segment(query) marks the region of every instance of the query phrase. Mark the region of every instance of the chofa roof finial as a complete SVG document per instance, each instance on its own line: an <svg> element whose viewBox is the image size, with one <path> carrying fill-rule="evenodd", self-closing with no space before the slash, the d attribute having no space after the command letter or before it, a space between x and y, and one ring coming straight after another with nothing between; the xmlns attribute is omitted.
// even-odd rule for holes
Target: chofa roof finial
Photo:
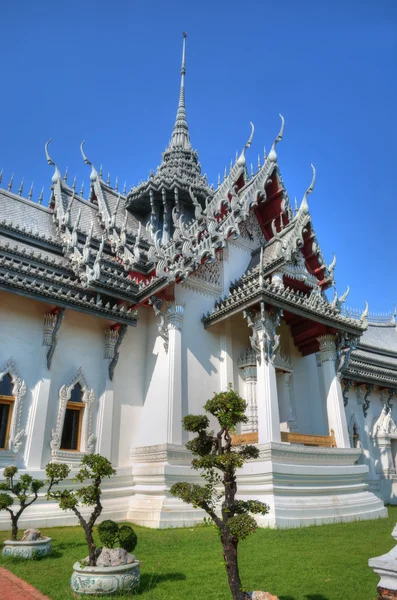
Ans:
<svg viewBox="0 0 397 600"><path fill-rule="evenodd" d="M314 188L315 183L316 179L316 172L315 168L313 164L311 164L313 174L311 183L309 187L306 191L303 198L300 209L304 208L306 210L308 209L307 198L308 195L311 194Z"/></svg>
<svg viewBox="0 0 397 600"><path fill-rule="evenodd" d="M280 114L279 115L281 119L281 125L280 130L275 140L269 153L268 158L270 161L275 162L277 161L277 155L275 149L277 143L281 141L283 137L285 121L284 117Z"/></svg>
<svg viewBox="0 0 397 600"><path fill-rule="evenodd" d="M49 165L53 165L55 167L55 171L52 177L52 183L54 184L61 181L61 174L55 162L53 161L48 152L48 147L52 140L51 138L46 142L45 147L45 151L47 162Z"/></svg>
<svg viewBox="0 0 397 600"><path fill-rule="evenodd" d="M83 147L85 143L85 139L81 144L80 146L80 150L85 164L87 164L91 166L91 171L90 178L91 182L95 182L98 178L98 174L96 170L91 161L89 161L84 152Z"/></svg>
<svg viewBox="0 0 397 600"><path fill-rule="evenodd" d="M251 132L249 138L244 147L239 157L236 162L240 166L244 166L246 162L245 155L245 151L251 146L253 138L255 128L252 122L250 122L251 128Z"/></svg>

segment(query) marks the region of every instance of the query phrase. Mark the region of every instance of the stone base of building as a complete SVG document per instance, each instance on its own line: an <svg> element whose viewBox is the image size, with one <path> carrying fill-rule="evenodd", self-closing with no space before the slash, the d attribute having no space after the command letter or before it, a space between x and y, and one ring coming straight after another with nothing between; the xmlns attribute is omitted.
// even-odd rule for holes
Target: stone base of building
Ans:
<svg viewBox="0 0 397 600"><path fill-rule="evenodd" d="M99 521L107 519L118 521L126 520L128 512L129 499L132 493L132 482L131 469L119 469L116 476L103 482L101 500L103 508ZM44 494L40 494L38 500L24 512L19 521L19 527L21 531L29 527L40 529L44 529L49 527L66 526L72 526L80 524L72 511L62 511L56 503L47 501ZM11 528L9 515L3 510L0 514L0 530L8 530ZM29 470L29 474L38 479L45 479L45 473L42 471L33 472ZM70 480L59 486L60 489L64 488L73 487L77 484ZM92 508L83 506L82 515L88 515L92 512ZM20 470L19 475L27 471ZM74 477L74 472L72 472L70 477Z"/></svg>
<svg viewBox="0 0 397 600"><path fill-rule="evenodd" d="M360 453L358 449L318 448L299 446L281 442L259 445L260 457L245 464L238 477L239 498L244 499L257 499L269 505L269 513L257 519L260 526L290 527L364 519L372 519L387 516L387 511L381 499L370 491L366 482L368 471L367 466L355 464ZM152 528L189 527L201 522L206 514L171 496L169 490L174 483L181 481L203 483L198 473L191 468L191 456L184 446L165 444L132 449L132 469L127 467L118 470L117 476L104 482L102 498L103 510L100 520L111 518L117 521L127 520ZM41 528L70 525L77 525L77 519L71 511L62 511L55 502L46 502L44 494L21 516L20 529L28 527ZM9 515L3 511L0 515L0 530L10 529ZM37 479L46 478L42 471L29 473ZM90 515L90 508L85 508L82 513ZM73 485L70 480L64 487Z"/></svg>
<svg viewBox="0 0 397 600"><path fill-rule="evenodd" d="M265 516L257 518L259 525L274 527L290 527L385 517L388 513L382 501L368 489L366 481L368 474L368 466L355 464L360 454L360 449L316 448L280 443L259 444L260 457L245 464L238 477L239 499L257 499L269 505L269 513ZM202 521L205 512L194 509L171 496L168 491L175 481L203 482L190 466L191 456L183 446L164 444L165 445L137 448L132 451L134 490L129 506L128 519L136 523L150 527L162 528L194 525Z"/></svg>
<svg viewBox="0 0 397 600"><path fill-rule="evenodd" d="M128 515L128 519L137 524L152 528L189 527L201 522L206 515L204 511L195 509L170 495L169 490L172 485L179 481L187 481L191 483L203 483L199 474L191 468L191 455L184 446L171 444L159 445L132 449L131 453L133 462L133 494L130 500Z"/></svg>

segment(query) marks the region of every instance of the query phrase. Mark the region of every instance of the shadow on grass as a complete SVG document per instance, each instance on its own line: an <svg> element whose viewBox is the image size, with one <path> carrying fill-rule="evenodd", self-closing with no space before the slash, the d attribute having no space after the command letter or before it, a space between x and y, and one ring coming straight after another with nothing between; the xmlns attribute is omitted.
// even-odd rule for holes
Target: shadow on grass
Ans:
<svg viewBox="0 0 397 600"><path fill-rule="evenodd" d="M177 572L173 573L169 573L161 574L156 573L146 574L141 574L139 587L134 594L138 596L150 591L156 587L157 585L167 581L182 581L186 579L185 574Z"/></svg>

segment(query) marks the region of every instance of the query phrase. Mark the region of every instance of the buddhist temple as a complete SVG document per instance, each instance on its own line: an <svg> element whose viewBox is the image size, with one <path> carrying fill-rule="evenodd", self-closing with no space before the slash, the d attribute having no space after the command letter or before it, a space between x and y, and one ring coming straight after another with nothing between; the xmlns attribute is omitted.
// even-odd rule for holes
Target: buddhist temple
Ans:
<svg viewBox="0 0 397 600"><path fill-rule="evenodd" d="M128 190L105 178L92 159L94 148L81 143L81 158L87 166L90 183L85 195L61 171L49 140L44 147L52 185L48 205L4 175L0 195L0 467L12 465L43 480L48 461L65 462L75 470L84 454L98 452L111 460L118 475L104 484L102 517L130 521L150 527L190 526L201 521L205 514L170 496L169 489L177 480L199 481L199 474L191 469L181 417L189 413L201 413L206 399L232 385L246 401L248 421L234 437L234 444L255 443L261 452L259 458L248 462L238 476L239 495L269 503L270 513L258 519L261 525L283 527L381 517L387 514L385 503L397 503L397 408L397 314L371 315L364 299L361 311L345 309L349 289L339 294L336 285L336 259L323 255L308 206L315 187L316 171L308 165L308 186L299 204L293 207L283 182L278 156L284 132L284 117L270 140L270 150L254 171L247 164L255 126L247 123L247 142L216 188L208 183L190 139L185 103L186 37L184 33L180 89L175 123L158 167L146 181ZM27 524L39 527L75 523L74 517L41 497L30 510ZM8 515L0 513L0 528L8 528Z"/></svg>

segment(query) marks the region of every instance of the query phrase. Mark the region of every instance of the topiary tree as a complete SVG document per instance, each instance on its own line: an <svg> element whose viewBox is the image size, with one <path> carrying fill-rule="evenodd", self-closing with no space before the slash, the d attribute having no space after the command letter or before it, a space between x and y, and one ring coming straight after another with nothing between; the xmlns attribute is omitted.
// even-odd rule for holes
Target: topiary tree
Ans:
<svg viewBox="0 0 397 600"><path fill-rule="evenodd" d="M136 546L137 542L137 537L133 529L128 525L122 525L120 528L117 523L111 520L106 520L98 525L98 532L100 540L104 547L112 549L116 546L122 548L128 552L132 552Z"/></svg>
<svg viewBox="0 0 397 600"><path fill-rule="evenodd" d="M194 506L205 510L219 530L229 585L233 600L246 600L250 597L242 590L238 565L238 542L256 530L257 523L250 513L265 515L270 510L267 505L256 500L246 501L236 500L237 487L236 472L247 460L258 457L259 451L255 446L249 445L238 447L232 447L232 436L238 424L248 422L245 414L246 402L230 387L227 392L217 394L204 405L205 411L216 418L220 428L218 432L208 431L209 421L207 415L186 415L183 420L184 430L198 434L185 445L195 457L192 462L193 469L202 470L201 475L206 481L205 485L192 484L185 482L176 483L170 489L171 494ZM217 512L217 507L222 499L220 515Z"/></svg>
<svg viewBox="0 0 397 600"><path fill-rule="evenodd" d="M0 510L6 510L10 515L12 526L11 539L15 541L18 535L18 521L24 511L37 500L39 491L45 484L45 482L33 478L27 474L22 474L16 482L14 478L19 469L15 466L9 466L4 469L3 474L5 481L0 483ZM19 509L15 513L10 507L16 503L16 499L19 503ZM15 498L8 493L9 491Z"/></svg>
<svg viewBox="0 0 397 600"><path fill-rule="evenodd" d="M77 517L84 531L88 548L89 560L89 566L96 566L96 546L93 537L93 528L103 509L101 502L101 486L102 480L106 477L110 477L116 473L109 460L98 454L88 454L83 457L81 461L81 467L76 476L75 481L82 484L87 480L92 480L92 483L75 490L71 489L58 490L54 491L50 488L47 495L48 499L52 499L56 500L62 510L72 510ZM70 474L70 469L67 465L56 463L49 463L46 468L46 473L51 483L51 479L58 480L66 478ZM87 521L81 513L79 506L80 504L94 507L90 516Z"/></svg>

